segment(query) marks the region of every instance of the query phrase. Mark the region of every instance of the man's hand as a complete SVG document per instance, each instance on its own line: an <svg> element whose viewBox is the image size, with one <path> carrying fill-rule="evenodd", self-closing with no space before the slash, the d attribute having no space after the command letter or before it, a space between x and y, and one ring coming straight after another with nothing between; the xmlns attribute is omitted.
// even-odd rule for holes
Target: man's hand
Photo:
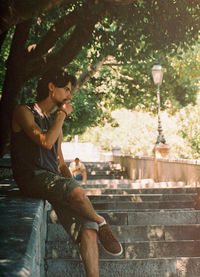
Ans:
<svg viewBox="0 0 200 277"><path fill-rule="evenodd" d="M70 100L68 100L64 102L60 107L62 109L69 115L72 111L73 110L72 106L70 102Z"/></svg>

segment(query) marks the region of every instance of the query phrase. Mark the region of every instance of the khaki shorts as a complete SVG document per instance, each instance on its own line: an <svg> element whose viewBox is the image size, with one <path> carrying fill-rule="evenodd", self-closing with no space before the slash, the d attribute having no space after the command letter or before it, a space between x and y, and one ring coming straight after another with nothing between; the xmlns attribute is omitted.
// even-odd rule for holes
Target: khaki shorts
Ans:
<svg viewBox="0 0 200 277"><path fill-rule="evenodd" d="M76 242L80 242L78 235L81 229L93 229L98 231L98 224L83 217L76 212L71 209L68 202L68 197L71 191L75 188L81 186L78 182L72 178L66 178L54 173L44 170L36 170L33 178L27 182L27 181L20 184L25 190L28 196L31 197L43 199L49 201L53 207L57 215L60 222L68 233L72 238Z"/></svg>

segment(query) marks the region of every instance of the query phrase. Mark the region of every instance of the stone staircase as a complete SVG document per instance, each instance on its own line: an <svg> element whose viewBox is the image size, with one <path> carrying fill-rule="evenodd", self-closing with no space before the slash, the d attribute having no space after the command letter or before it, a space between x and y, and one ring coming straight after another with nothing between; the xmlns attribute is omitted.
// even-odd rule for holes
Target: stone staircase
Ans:
<svg viewBox="0 0 200 277"><path fill-rule="evenodd" d="M86 168L87 176L87 180L91 180L108 179L124 179L128 177L126 172L119 164L115 164L112 162L84 162L84 164ZM70 162L69 160L66 164L69 166Z"/></svg>
<svg viewBox="0 0 200 277"><path fill-rule="evenodd" d="M100 262L100 277L200 277L200 212L193 209L192 204L198 189L194 187L187 187L181 182L171 182L155 183L151 180L143 180L133 181L124 179L124 173L117 178L107 179L107 175L98 180L90 180L82 184L86 191L95 208L111 225L112 229L122 244L125 252L119 257L113 257L104 252L100 244L99 246ZM60 223L51 217L52 212L50 209L48 219L48 226L46 246L46 277L81 277L85 276L83 264L80 258L78 249L69 238ZM95 163L95 167L104 168L104 165Z"/></svg>

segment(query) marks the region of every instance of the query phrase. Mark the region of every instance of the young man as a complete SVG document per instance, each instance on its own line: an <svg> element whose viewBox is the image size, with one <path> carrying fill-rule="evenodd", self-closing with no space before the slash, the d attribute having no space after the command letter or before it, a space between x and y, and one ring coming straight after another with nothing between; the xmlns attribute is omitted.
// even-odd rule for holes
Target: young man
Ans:
<svg viewBox="0 0 200 277"><path fill-rule="evenodd" d="M70 163L69 168L72 174L73 178L79 181L85 181L87 180L87 176L86 169L83 163L81 162L80 161L78 157L77 156L74 161Z"/></svg>
<svg viewBox="0 0 200 277"><path fill-rule="evenodd" d="M85 267L87 277L99 277L97 237L99 237L100 241L107 252L116 256L122 253L122 247L111 231L109 226L102 217L95 212L91 203L77 181L73 179L69 170L64 161L61 149L62 135L62 126L64 121L72 111L71 98L71 91L72 87L75 83L75 78L60 70L52 70L45 73L38 82L36 103L24 105L19 105L14 111L12 123L12 134L11 151L12 165L14 177L19 187L24 194L31 197L36 197L47 200L51 203L57 214L60 221L66 230L76 242L80 243L80 251ZM51 114L57 110L54 116Z"/></svg>

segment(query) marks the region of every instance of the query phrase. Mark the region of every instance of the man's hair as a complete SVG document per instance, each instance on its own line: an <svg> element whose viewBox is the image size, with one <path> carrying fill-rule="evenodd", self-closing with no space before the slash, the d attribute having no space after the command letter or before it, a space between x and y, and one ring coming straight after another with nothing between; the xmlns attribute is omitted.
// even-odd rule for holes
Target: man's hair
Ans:
<svg viewBox="0 0 200 277"><path fill-rule="evenodd" d="M59 69L50 69L43 74L41 78L39 78L37 88L37 92L36 101L41 101L48 97L49 94L48 83L51 82L57 87L61 88L66 86L70 81L73 87L76 83L76 79L75 76L69 74L63 70Z"/></svg>

